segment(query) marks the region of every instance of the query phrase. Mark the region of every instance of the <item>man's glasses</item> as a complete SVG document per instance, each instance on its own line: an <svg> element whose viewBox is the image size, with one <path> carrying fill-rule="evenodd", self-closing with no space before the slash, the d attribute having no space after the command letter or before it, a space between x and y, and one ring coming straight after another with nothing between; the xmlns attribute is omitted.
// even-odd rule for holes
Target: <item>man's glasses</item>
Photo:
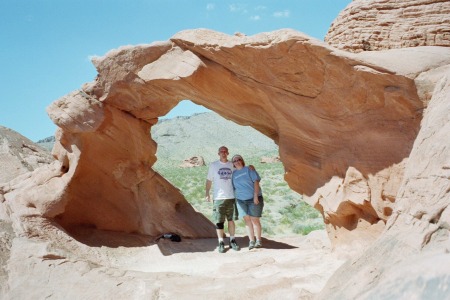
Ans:
<svg viewBox="0 0 450 300"><path fill-rule="evenodd" d="M243 160L239 158L240 159L237 159L233 160L233 164L234 163L241 161L242 163Z"/></svg>

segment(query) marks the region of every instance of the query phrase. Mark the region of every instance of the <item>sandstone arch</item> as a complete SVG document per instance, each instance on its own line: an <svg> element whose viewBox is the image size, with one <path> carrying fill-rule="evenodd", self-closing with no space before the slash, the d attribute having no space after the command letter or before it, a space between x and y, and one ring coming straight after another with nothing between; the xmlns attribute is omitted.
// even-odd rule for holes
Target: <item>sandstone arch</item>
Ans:
<svg viewBox="0 0 450 300"><path fill-rule="evenodd" d="M9 271L7 295L30 295L30 272L47 288L53 284L63 291L57 295L67 296L65 273L73 273L120 298L143 283L135 278L110 280L110 285L97 285L110 277L116 277L116 271L97 271L86 273L99 253L77 245L49 221L55 219L65 227L87 225L98 228L150 234L175 229L183 235L195 237L210 235L210 223L194 212L168 183L148 168L154 161L155 145L146 134L158 116L171 109L182 98L192 99L239 123L254 126L278 142L281 150L281 158L288 171L286 179L295 190L310 195L308 202L322 211L331 238L350 245L347 252L353 254L355 240L377 237L389 216L384 232L365 252L354 255L331 277L317 299L402 298L406 293L424 297L448 297L449 239L450 101L450 49L446 47L421 47L406 49L391 49L422 42L423 34L402 40L390 29L381 35L376 49L390 49L386 51L365 51L355 55L342 52L294 31L282 31L249 37L233 37L203 30L182 32L167 42L117 49L94 61L100 74L95 81L54 103L49 109L50 116L61 129L57 132L58 144L52 151L59 161L0 185L0 221L7 224L5 250L14 254L0 273L1 278ZM417 5L448 6L448 0L410 1L360 1L351 4L357 14L374 3L414 6L409 11L417 11ZM345 49L361 51L360 38L349 35L334 40L343 42ZM426 41L425 45L448 45L448 38L444 35ZM286 291L286 277L277 280L269 275L270 284L282 286L276 295ZM196 277L207 287L207 296L217 293L209 288L211 283L225 281ZM334 23L352 30L352 18ZM173 278L167 289L172 290L173 284L191 276ZM68 258L59 262L61 247ZM287 288L300 285L297 276ZM92 290L83 290L80 295L92 295ZM399 16L396 20L400 27L405 21ZM423 27L410 27L412 32ZM364 148L365 137L370 143ZM39 294L49 297L46 290ZM143 245L140 241L128 245ZM126 286L131 281L137 285Z"/></svg>
<svg viewBox="0 0 450 300"><path fill-rule="evenodd" d="M423 103L419 100L413 80L385 67L378 66L362 56L341 52L291 29L251 36L231 36L207 30L190 30L175 35L170 41L132 47L123 47L93 60L99 74L95 81L53 103L48 110L50 117L60 127L53 153L61 165L55 164L52 175L55 189L44 199L36 199L32 205L45 217L54 218L64 227L86 225L104 229L155 235L167 231L175 231L187 237L214 236L211 223L192 209L179 192L150 168L155 161L156 145L148 136L150 127L182 99L190 99L242 125L250 125L270 137L279 145L280 155L286 170L286 180L294 191L310 196L308 201L322 211L329 229L350 228L377 226L377 233L381 230L393 201L385 201L396 194L400 179L390 177L408 156L418 131ZM324 193L333 193L333 197L324 197ZM317 192L323 186L326 192ZM338 205L348 201L351 205Z"/></svg>

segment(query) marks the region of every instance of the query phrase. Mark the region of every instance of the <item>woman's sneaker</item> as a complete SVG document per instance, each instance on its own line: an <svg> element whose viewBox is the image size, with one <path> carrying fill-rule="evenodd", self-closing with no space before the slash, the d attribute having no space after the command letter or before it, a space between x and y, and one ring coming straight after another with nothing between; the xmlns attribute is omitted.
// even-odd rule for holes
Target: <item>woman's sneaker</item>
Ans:
<svg viewBox="0 0 450 300"><path fill-rule="evenodd" d="M240 249L239 245L236 243L235 239L232 239L230 242L230 248L231 248L236 251L239 251Z"/></svg>
<svg viewBox="0 0 450 300"><path fill-rule="evenodd" d="M261 248L262 246L262 241L260 240L256 240L255 247L256 248Z"/></svg>
<svg viewBox="0 0 450 300"><path fill-rule="evenodd" d="M251 250L254 248L255 248L255 241L251 241L250 240L248 249Z"/></svg>

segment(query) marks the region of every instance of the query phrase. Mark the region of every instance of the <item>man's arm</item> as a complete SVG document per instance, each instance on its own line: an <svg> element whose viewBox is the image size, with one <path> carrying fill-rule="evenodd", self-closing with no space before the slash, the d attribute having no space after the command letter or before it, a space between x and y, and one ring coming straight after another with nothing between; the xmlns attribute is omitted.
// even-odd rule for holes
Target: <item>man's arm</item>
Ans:
<svg viewBox="0 0 450 300"><path fill-rule="evenodd" d="M211 181L207 179L206 181L206 185L205 189L206 191L205 196L205 200L209 202L211 201L210 196L210 191L212 183Z"/></svg>

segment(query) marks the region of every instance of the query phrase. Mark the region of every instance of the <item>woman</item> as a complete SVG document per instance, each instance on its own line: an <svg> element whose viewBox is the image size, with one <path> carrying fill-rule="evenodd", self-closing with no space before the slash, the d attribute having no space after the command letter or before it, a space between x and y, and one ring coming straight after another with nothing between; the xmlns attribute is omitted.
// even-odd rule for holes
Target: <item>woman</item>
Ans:
<svg viewBox="0 0 450 300"><path fill-rule="evenodd" d="M250 241L249 244L249 250L262 247L261 232L262 231L261 226L260 219L264 205L263 201L262 192L259 183L261 179L257 172L245 166L245 163L241 155L234 155L232 161L235 168L232 175L232 181L238 208L239 216L242 216L245 222L248 235Z"/></svg>

